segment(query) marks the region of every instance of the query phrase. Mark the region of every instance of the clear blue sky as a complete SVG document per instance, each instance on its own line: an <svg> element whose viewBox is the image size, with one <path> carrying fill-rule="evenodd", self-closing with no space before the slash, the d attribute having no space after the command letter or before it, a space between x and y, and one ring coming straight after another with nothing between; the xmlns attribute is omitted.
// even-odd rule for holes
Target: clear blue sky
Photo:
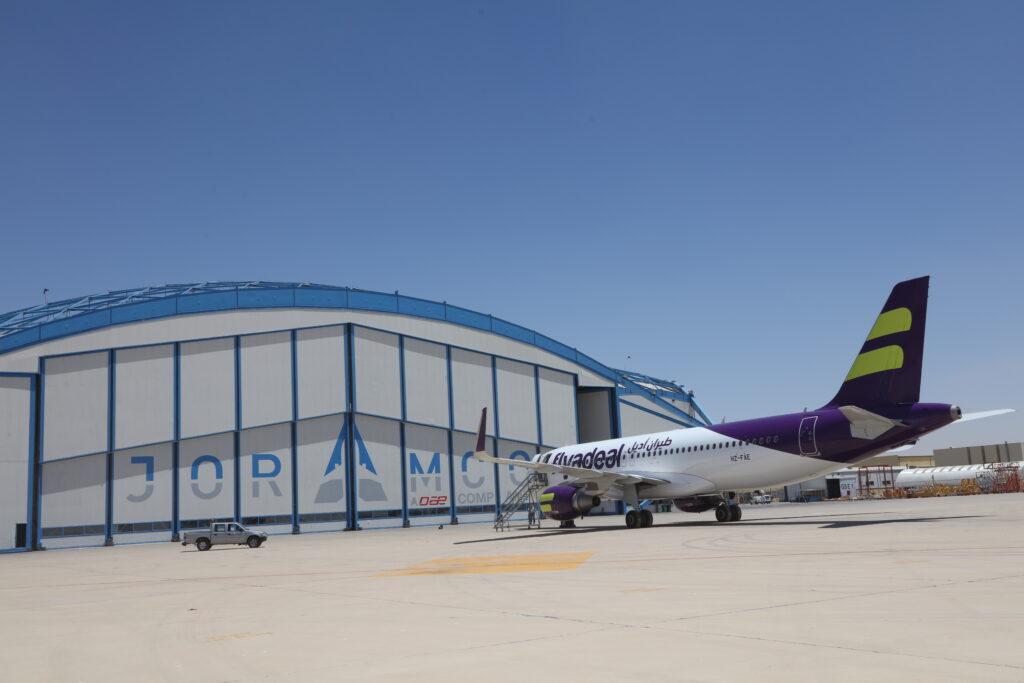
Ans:
<svg viewBox="0 0 1024 683"><path fill-rule="evenodd" d="M281 2L68 3L7 1L0 6L0 311L37 303L45 286L57 298L166 282L242 279L313 281L443 299L533 327L609 363L677 380L694 389L712 417L734 419L819 405L831 397L894 281L923 274L933 276L923 399L962 403L966 410L1024 406L1024 77L1024 2L599 3ZM949 430L925 445L1024 439L1024 415Z"/></svg>

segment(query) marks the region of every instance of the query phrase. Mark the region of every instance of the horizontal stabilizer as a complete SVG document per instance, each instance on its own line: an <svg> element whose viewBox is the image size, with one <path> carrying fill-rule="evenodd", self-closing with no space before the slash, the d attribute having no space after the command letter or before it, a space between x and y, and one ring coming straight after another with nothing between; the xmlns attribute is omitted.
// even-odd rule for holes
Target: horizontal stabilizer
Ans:
<svg viewBox="0 0 1024 683"><path fill-rule="evenodd" d="M899 422L856 406L848 405L839 407L839 410L850 423L851 437L863 439L874 439L894 427L903 424Z"/></svg>
<svg viewBox="0 0 1024 683"><path fill-rule="evenodd" d="M961 418L956 422L964 422L1002 415L1016 412L1015 409L999 409L994 410L963 414Z"/></svg>

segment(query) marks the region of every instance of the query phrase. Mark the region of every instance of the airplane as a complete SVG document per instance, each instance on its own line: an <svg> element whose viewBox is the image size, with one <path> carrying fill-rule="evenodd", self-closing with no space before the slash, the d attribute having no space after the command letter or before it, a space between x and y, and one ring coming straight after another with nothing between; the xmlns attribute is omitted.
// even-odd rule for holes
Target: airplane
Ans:
<svg viewBox="0 0 1024 683"><path fill-rule="evenodd" d="M540 495L541 511L568 528L607 498L626 502L625 527L633 529L653 526L653 513L641 505L642 500L671 499L681 511L696 513L714 509L717 522L736 522L743 517L736 493L773 488L814 478L864 461L878 454L910 448L921 437L950 424L1015 412L1005 409L965 414L955 404L919 402L929 279L929 275L896 284L833 400L815 410L571 445L541 453L529 461L494 457L485 451L486 406L482 411L474 455L480 461L524 468L547 475L549 485Z"/></svg>

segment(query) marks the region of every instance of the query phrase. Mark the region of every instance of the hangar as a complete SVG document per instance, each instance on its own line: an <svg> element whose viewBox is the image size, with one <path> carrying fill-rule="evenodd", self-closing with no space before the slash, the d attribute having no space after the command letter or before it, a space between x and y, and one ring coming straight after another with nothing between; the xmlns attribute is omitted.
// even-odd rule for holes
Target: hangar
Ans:
<svg viewBox="0 0 1024 683"><path fill-rule="evenodd" d="M207 525L211 520L238 520L276 534L493 520L520 476L513 468L485 465L470 456L479 408L488 406L490 448L502 457L523 458L565 444L710 423L692 395L677 384L608 367L576 349L520 325L454 305L401 295L305 283L220 282L131 289L55 302L0 315L0 551L175 540L180 530Z"/></svg>

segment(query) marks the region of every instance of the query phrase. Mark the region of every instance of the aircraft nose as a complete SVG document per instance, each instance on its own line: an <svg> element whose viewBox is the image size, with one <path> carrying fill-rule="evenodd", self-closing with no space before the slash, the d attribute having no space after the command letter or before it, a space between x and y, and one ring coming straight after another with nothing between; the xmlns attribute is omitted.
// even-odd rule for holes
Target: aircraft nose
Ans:
<svg viewBox="0 0 1024 683"><path fill-rule="evenodd" d="M953 420L959 420L962 416L962 412L960 407L956 405L950 405L950 415Z"/></svg>

